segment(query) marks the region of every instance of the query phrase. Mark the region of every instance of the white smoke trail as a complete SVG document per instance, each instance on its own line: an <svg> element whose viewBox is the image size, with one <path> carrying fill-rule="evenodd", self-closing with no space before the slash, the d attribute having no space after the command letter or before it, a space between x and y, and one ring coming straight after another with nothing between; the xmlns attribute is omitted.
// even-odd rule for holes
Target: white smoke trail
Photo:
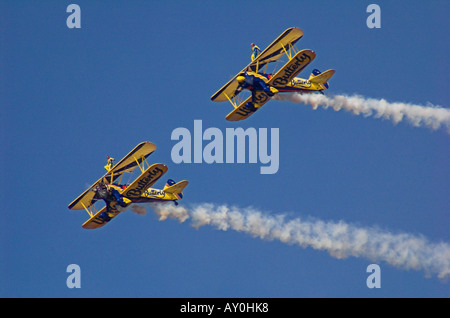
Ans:
<svg viewBox="0 0 450 318"><path fill-rule="evenodd" d="M360 227L340 221L339 222L323 221L309 218L305 219L299 218L288 220L285 215L268 215L252 208L243 209L229 206L203 203L196 206L189 210L185 207L162 204L152 205L155 212L159 217L161 221L170 218L176 219L181 223L190 218L192 226L198 229L202 226L208 225L220 230L226 231L230 229L248 234L266 240L277 240L284 243L298 245L304 248L310 247L314 249L328 251L331 256L339 259L351 256L367 258L371 261L384 261L393 266L403 269L423 270L427 276L435 274L442 279L450 278L450 245L445 243L431 243L424 237L405 233L395 234L373 227Z"/></svg>
<svg viewBox="0 0 450 318"><path fill-rule="evenodd" d="M147 211L143 206L137 204L133 204L132 206L131 204L130 210L135 213L139 215L146 215Z"/></svg>
<svg viewBox="0 0 450 318"><path fill-rule="evenodd" d="M432 105L426 106L415 105L398 102L390 103L383 99L366 98L358 95L348 96L342 95L328 96L317 94L309 94L289 93L287 94L278 94L272 98L280 101L290 101L296 103L310 104L315 111L320 106L326 108L330 107L337 111L343 109L356 115L373 116L377 118L390 119L395 125L404 119L408 119L409 123L416 127L425 126L435 130L445 125L450 134L450 109Z"/></svg>
<svg viewBox="0 0 450 318"><path fill-rule="evenodd" d="M180 223L181 223L188 219L189 217L188 211L185 207L181 206L176 206L170 203L166 204L165 204L153 203L155 204L151 204L155 212L159 217L159 221L163 221L169 218L177 219Z"/></svg>

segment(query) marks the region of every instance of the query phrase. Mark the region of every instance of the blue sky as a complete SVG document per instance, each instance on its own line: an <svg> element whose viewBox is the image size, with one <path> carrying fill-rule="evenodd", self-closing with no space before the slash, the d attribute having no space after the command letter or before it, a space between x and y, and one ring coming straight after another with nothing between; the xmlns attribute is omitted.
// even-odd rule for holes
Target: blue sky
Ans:
<svg viewBox="0 0 450 318"><path fill-rule="evenodd" d="M82 211L69 211L67 205L102 175L107 155L120 159L141 141L152 141L159 147L149 159L169 165L168 178L190 180L181 204L188 207L205 202L255 208L267 214L345 223L364 228L375 228L392 233L407 233L425 238L432 243L449 243L449 133L444 129L433 130L382 119L287 102L272 101L245 122L232 123L224 120L232 105L211 102L209 97L249 62L251 41L263 49L288 27L297 26L305 32L297 47L313 49L318 56L300 76L307 77L313 68L337 70L327 94L355 94L395 102L449 107L450 4L446 1L276 1L94 1L1 1L0 99L2 115L1 146L2 179L0 225L0 297L449 297L449 283L418 270L407 270L361 257L336 258L326 251L257 238L245 233L206 226L196 229L188 222L160 221L150 209L144 217L127 211L103 228L92 232L81 228L88 215ZM177 142L170 139L173 130L183 126L193 132L194 120L202 120L203 129L215 126L225 133L225 128L279 128L280 166L276 175L260 175L260 164L173 164L170 151ZM73 2L81 7L81 29L68 29L66 7ZM381 7L381 29L368 29L366 7L373 2ZM368 289L366 267L372 263L380 264L382 288ZM68 264L78 264L81 269L81 289L69 289L66 284ZM154 185L163 188L164 180Z"/></svg>

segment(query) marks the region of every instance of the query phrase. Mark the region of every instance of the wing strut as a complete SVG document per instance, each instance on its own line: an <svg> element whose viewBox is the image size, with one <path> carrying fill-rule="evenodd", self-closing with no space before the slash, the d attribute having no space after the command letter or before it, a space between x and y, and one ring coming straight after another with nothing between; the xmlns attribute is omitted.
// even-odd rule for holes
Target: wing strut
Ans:
<svg viewBox="0 0 450 318"><path fill-rule="evenodd" d="M145 157L146 156L142 156L141 158L142 166L141 165L139 162L139 161L134 155L133 157L135 160L138 166L141 171L142 174L145 170L145 164L146 162L148 167L150 166L147 161Z"/></svg>
<svg viewBox="0 0 450 318"><path fill-rule="evenodd" d="M236 102L233 102L230 98L226 93L224 93L226 97L234 107L235 108L237 108L238 107Z"/></svg>
<svg viewBox="0 0 450 318"><path fill-rule="evenodd" d="M239 107L239 105L245 100L238 95L235 95L235 96L231 98L225 93L224 94L228 100L233 106L235 109Z"/></svg>
<svg viewBox="0 0 450 318"><path fill-rule="evenodd" d="M91 210L86 207L82 201L81 203L82 205L91 218L92 218L94 214L93 214Z"/></svg>
<svg viewBox="0 0 450 318"><path fill-rule="evenodd" d="M289 59L290 61L294 55L298 52L297 51L294 46L290 43L288 44L289 46L288 48L289 52L288 52L283 44L283 43L280 42L280 44L282 47L284 51Z"/></svg>

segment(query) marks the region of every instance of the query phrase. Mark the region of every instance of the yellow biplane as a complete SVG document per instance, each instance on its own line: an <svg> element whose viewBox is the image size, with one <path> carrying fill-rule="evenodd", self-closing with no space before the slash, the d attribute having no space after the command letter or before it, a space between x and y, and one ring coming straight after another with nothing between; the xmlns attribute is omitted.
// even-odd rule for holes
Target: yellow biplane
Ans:
<svg viewBox="0 0 450 318"><path fill-rule="evenodd" d="M329 87L328 80L334 75L335 71L331 69L324 72L320 72L315 68L308 79L304 79L296 77L309 63L313 61L316 55L314 51L308 49L300 50L296 49L295 44L303 35L303 30L294 27L286 30L271 44L255 58L252 56L252 62L230 80L210 98L212 101L219 102L228 101L234 106L234 110L227 115L226 119L230 121L237 121L245 119L249 117L268 101L273 96L281 92L287 92L312 93L317 92L321 93ZM289 60L276 71L269 73L267 71L269 63L278 62L285 54ZM243 98L238 94L245 89L250 90L252 94L247 98Z"/></svg>
<svg viewBox="0 0 450 318"><path fill-rule="evenodd" d="M127 208L131 203L160 202L172 201L177 204L177 200L181 199L183 189L188 185L188 181L184 180L177 183L170 179L167 182L163 190L149 188L166 173L168 169L166 165L159 163L148 165L147 158L156 150L156 145L150 142L142 142L115 165L113 158L107 157L106 174L98 180L71 203L69 204L68 208L74 210L86 210L90 218L81 226L86 229L95 229L101 227ZM122 179L125 173L132 173L138 166L140 170L140 174L134 181L129 184L122 184ZM107 204L99 210L95 208L95 203L102 200Z"/></svg>

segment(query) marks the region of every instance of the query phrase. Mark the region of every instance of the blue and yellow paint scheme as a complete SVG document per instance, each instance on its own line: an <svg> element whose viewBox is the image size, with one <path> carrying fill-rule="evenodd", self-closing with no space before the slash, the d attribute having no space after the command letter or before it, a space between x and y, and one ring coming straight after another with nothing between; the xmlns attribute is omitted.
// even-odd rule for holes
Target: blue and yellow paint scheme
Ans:
<svg viewBox="0 0 450 318"><path fill-rule="evenodd" d="M321 92L329 88L328 80L332 77L335 71L331 69L326 71L322 73L316 69L315 69L309 78L310 79L305 79L296 77L290 81L287 85L280 87L274 86L281 92L291 92L308 93ZM315 72L320 75L314 75Z"/></svg>
<svg viewBox="0 0 450 318"><path fill-rule="evenodd" d="M84 229L95 229L103 226L123 211L130 205L134 203L163 202L173 202L176 204L182 197L182 192L189 182L185 180L176 183L169 178L163 190L150 188L167 172L168 168L165 164L158 163L150 165L146 159L156 148L155 144L148 142L143 142L138 145L118 163L114 165L114 159L109 157L107 164L104 168L107 170L106 174L85 191L68 206L70 210L86 210L90 217L82 226ZM130 184L122 184L121 181L124 174L133 172L138 166L141 172L139 176ZM99 201L105 201L105 206L99 210L94 205Z"/></svg>
<svg viewBox="0 0 450 318"><path fill-rule="evenodd" d="M306 79L295 77L308 66L313 61L316 55L314 51L306 49L300 51L295 48L295 44L300 40L303 35L303 30L294 27L286 30L282 34L254 59L245 68L230 80L220 89L216 93L211 96L211 100L215 102L229 101L235 109L227 115L226 119L230 121L239 121L247 118L255 112L262 106L269 101L272 95L271 92L279 93L287 92L310 93L320 93L329 88L328 80L334 75L335 71L331 69L322 73L316 69L311 73L310 78ZM265 84L269 86L272 92L255 89L250 89L252 96L245 99L240 97L239 94L243 89L238 79L243 76L253 76L263 80ZM268 64L278 61L283 55L287 56L288 60L277 72L267 73Z"/></svg>

